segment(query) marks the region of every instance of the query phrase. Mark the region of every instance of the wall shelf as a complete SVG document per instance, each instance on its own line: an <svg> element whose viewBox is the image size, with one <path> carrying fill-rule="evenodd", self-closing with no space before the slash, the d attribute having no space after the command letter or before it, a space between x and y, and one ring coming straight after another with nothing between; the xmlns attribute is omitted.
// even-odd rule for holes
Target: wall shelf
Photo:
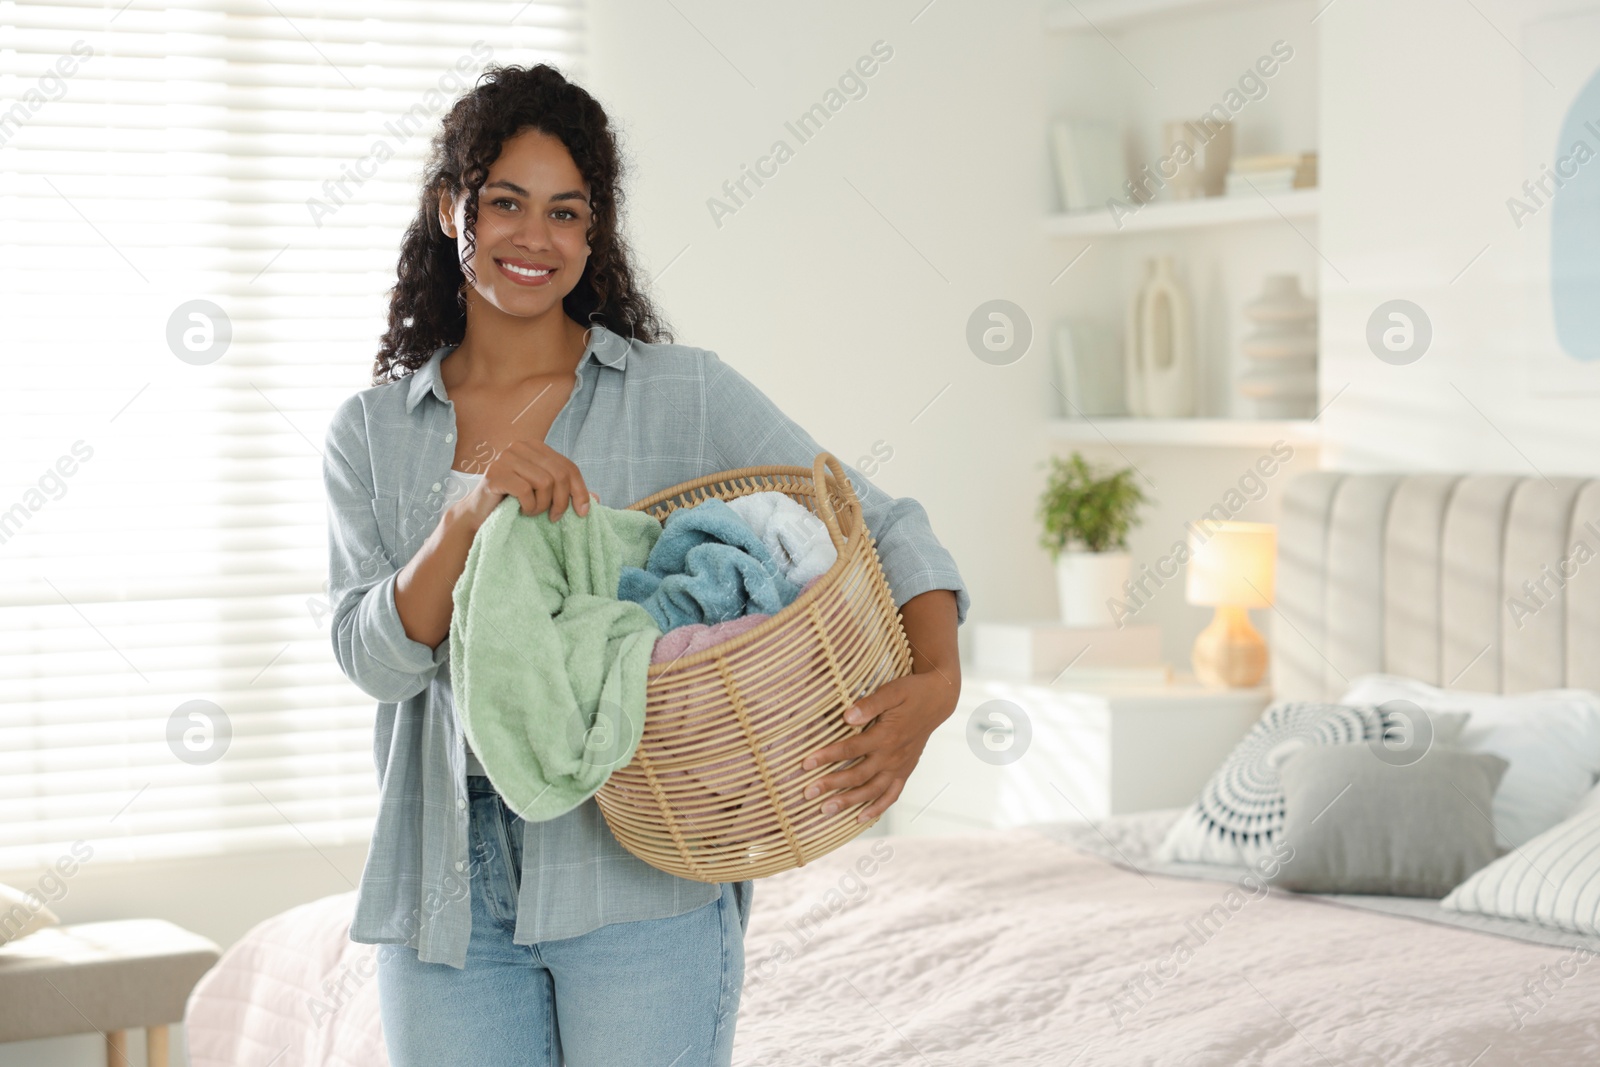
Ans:
<svg viewBox="0 0 1600 1067"><path fill-rule="evenodd" d="M1054 7L1046 11L1043 24L1048 32L1077 33L1112 32L1157 16L1204 12L1247 4L1258 0L1076 0L1075 5Z"/></svg>
<svg viewBox="0 0 1600 1067"><path fill-rule="evenodd" d="M1260 195L1207 197L1181 201L1160 201L1146 204L1131 215L1121 217L1119 226L1106 209L1047 216L1045 223L1046 235L1057 237L1117 236L1154 233L1233 224L1317 218L1319 206L1319 190L1310 188L1290 192Z"/></svg>
<svg viewBox="0 0 1600 1067"><path fill-rule="evenodd" d="M1050 437L1057 440L1089 444L1104 443L1229 447L1268 447L1282 439L1292 445L1316 445L1321 439L1320 425L1312 420L1284 420L1209 418L1185 418L1167 419L1106 416L1095 416L1087 419L1053 418L1046 423Z"/></svg>

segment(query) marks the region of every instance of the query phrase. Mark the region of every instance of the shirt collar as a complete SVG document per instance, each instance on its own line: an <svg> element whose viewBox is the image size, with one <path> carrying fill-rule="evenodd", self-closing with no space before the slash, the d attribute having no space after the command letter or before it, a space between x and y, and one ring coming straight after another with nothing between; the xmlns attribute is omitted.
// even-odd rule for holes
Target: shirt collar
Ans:
<svg viewBox="0 0 1600 1067"><path fill-rule="evenodd" d="M581 373L583 366L590 361L621 371L625 369L631 344L600 324L595 324L591 329L588 345L576 369ZM436 350L423 365L410 375L405 409L410 413L425 394L430 392L442 402L449 402L442 378L441 365L445 357L455 349L456 345L446 345Z"/></svg>

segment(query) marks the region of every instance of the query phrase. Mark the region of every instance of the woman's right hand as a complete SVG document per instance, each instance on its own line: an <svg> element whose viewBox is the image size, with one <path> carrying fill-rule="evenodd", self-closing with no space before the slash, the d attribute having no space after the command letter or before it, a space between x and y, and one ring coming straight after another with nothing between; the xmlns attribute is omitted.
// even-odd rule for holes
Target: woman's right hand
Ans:
<svg viewBox="0 0 1600 1067"><path fill-rule="evenodd" d="M591 496L598 500L598 495L590 493L576 464L545 444L516 441L493 456L476 486L455 505L474 532L507 495L518 497L523 515L535 515L548 511L551 522L557 522L570 504L580 516L587 517Z"/></svg>

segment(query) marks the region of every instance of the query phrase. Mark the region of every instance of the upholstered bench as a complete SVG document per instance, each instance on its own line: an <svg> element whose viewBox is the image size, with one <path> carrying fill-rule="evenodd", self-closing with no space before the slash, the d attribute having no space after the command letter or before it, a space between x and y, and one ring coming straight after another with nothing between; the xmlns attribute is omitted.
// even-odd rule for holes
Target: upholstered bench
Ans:
<svg viewBox="0 0 1600 1067"><path fill-rule="evenodd" d="M146 1028L148 1067L168 1067L168 1024L182 1021L188 997L197 980L220 958L220 948L211 941L164 920L142 919L48 926L0 947L0 1043L99 1031L106 1039L108 1067L128 1067L127 1030Z"/></svg>

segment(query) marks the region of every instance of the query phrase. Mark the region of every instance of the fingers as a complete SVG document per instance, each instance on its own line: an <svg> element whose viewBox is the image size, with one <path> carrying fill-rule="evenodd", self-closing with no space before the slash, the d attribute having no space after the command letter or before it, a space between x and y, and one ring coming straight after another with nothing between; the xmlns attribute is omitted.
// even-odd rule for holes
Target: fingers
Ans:
<svg viewBox="0 0 1600 1067"><path fill-rule="evenodd" d="M524 515L535 515L548 511L551 522L559 521L569 504L581 516L586 516L590 506L590 493L576 465L565 457L547 448L537 449L525 442L515 442L496 457L484 479L494 488L518 498Z"/></svg>
<svg viewBox="0 0 1600 1067"><path fill-rule="evenodd" d="M822 805L821 810L824 814L830 814L847 809L861 803L877 800L893 786L893 778L886 770L872 775L861 785L844 791L828 798Z"/></svg>
<svg viewBox="0 0 1600 1067"><path fill-rule="evenodd" d="M909 674L887 681L846 709L842 717L848 724L855 725L867 722L906 702L914 682Z"/></svg>
<svg viewBox="0 0 1600 1067"><path fill-rule="evenodd" d="M873 801L858 814L857 822L867 822L878 817L898 800L906 780L902 778L893 778L888 790L877 799Z"/></svg>
<svg viewBox="0 0 1600 1067"><path fill-rule="evenodd" d="M875 747L870 740L862 740L860 733L815 750L803 763L802 770L809 770L826 763L841 762L870 751Z"/></svg>
<svg viewBox="0 0 1600 1067"><path fill-rule="evenodd" d="M517 442L504 451L497 464L502 475L509 483L508 492L518 498L522 506L522 514L532 516L549 510L555 494L556 476L523 443Z"/></svg>
<svg viewBox="0 0 1600 1067"><path fill-rule="evenodd" d="M880 686L873 694L863 698L845 710L841 717L851 726L862 725L863 732L882 713L905 702L892 687L897 679ZM877 747L875 742L858 740L862 735L858 732L852 736L814 751L802 765L802 770L811 770L822 763L842 760L854 755L869 751Z"/></svg>
<svg viewBox="0 0 1600 1067"><path fill-rule="evenodd" d="M570 488L570 481L560 471L552 472L549 487L551 503L549 509L549 517L551 522L559 521L572 501L572 492Z"/></svg>
<svg viewBox="0 0 1600 1067"><path fill-rule="evenodd" d="M808 787L805 794L806 799L813 799L826 792L858 786L868 781L877 773L880 762L871 758L869 754L850 766L819 778Z"/></svg>
<svg viewBox="0 0 1600 1067"><path fill-rule="evenodd" d="M550 518L552 522L557 522L571 505L581 517L587 514L588 507L587 490L582 486L581 477L577 472L577 468L568 461L563 461L564 465L544 468L549 475L548 490L551 495Z"/></svg>

